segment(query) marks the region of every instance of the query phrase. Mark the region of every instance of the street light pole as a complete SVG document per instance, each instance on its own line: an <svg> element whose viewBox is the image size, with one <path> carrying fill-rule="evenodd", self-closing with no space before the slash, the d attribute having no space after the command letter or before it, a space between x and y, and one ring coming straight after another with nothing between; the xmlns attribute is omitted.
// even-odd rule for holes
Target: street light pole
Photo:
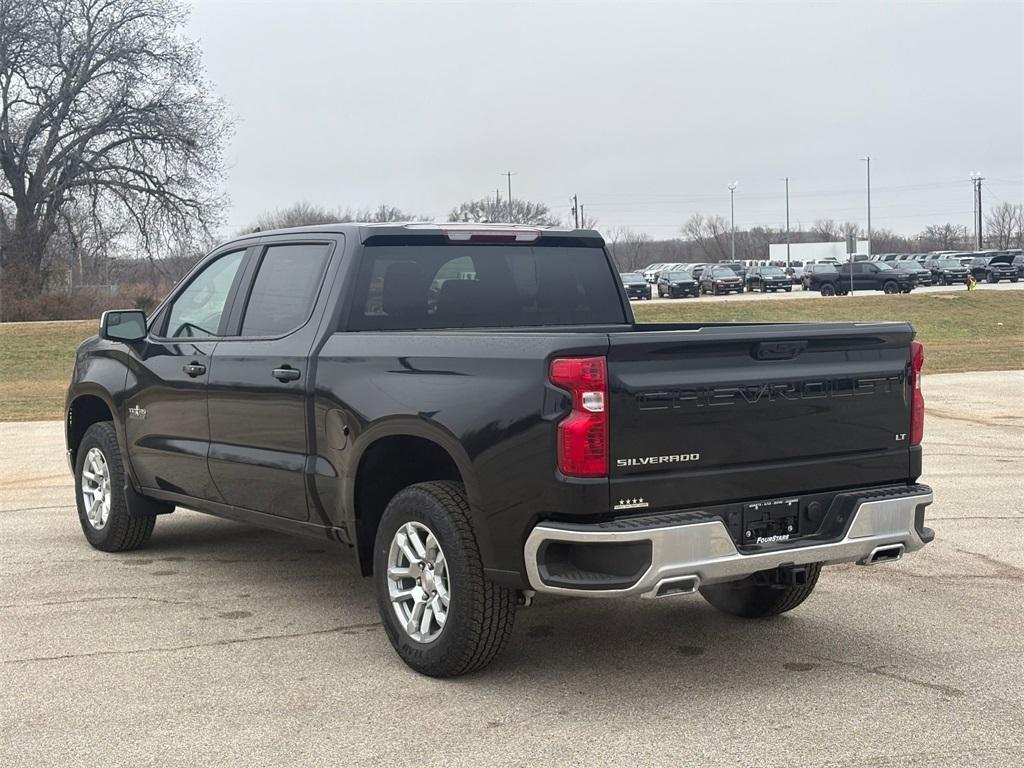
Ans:
<svg viewBox="0 0 1024 768"><path fill-rule="evenodd" d="M735 181L728 185L730 192L731 231L731 260L735 261L736 256L735 247L735 226L734 203L734 193L739 183Z"/></svg>
<svg viewBox="0 0 1024 768"><path fill-rule="evenodd" d="M790 220L789 187L790 177L785 177L786 205L786 236L787 254L786 261L787 273L791 265L790 250L791 243Z"/></svg>
<svg viewBox="0 0 1024 768"><path fill-rule="evenodd" d="M511 181L511 176L515 174L509 170L504 174L507 178L508 190L508 219L509 223L512 223L513 211L512 204Z"/></svg>
<svg viewBox="0 0 1024 768"><path fill-rule="evenodd" d="M868 156L861 159L866 162L867 174L867 254L869 261L872 253L872 236L871 213L871 181L870 168L871 158Z"/></svg>
<svg viewBox="0 0 1024 768"><path fill-rule="evenodd" d="M980 172L973 172L970 177L974 185L975 236L976 250L981 250L983 246L982 217L982 205L981 184L984 178Z"/></svg>

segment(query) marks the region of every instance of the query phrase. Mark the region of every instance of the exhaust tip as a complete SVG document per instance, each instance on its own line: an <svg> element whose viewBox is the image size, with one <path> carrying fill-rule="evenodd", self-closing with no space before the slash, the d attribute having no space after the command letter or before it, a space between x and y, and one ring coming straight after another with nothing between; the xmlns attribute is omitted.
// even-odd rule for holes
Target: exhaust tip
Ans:
<svg viewBox="0 0 1024 768"><path fill-rule="evenodd" d="M694 594L698 591L700 584L700 578L696 575L688 575L686 576L667 578L660 581L654 589L648 595L655 598L669 597Z"/></svg>
<svg viewBox="0 0 1024 768"><path fill-rule="evenodd" d="M886 562L894 562L900 560L905 552L905 547L903 543L880 546L874 549L862 564L869 565L873 565Z"/></svg>

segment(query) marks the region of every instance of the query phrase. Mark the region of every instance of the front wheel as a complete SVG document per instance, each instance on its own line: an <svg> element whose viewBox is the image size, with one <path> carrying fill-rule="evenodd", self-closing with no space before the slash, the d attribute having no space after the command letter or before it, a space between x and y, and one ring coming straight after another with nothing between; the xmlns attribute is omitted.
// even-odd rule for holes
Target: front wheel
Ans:
<svg viewBox="0 0 1024 768"><path fill-rule="evenodd" d="M374 576L379 610L387 636L403 661L415 671L434 677L451 677L475 671L490 663L511 635L516 608L516 592L490 582L485 576L463 485L454 482L435 481L412 485L399 492L389 503L377 530L374 552Z"/></svg>
<svg viewBox="0 0 1024 768"><path fill-rule="evenodd" d="M836 293L836 289L834 285L830 283L826 283L821 286L820 291L821 296L834 296Z"/></svg>
<svg viewBox="0 0 1024 768"><path fill-rule="evenodd" d="M109 422L99 422L88 428L77 450L75 473L76 499L79 519L85 537L91 546L102 551L117 552L138 549L147 543L154 529L157 504L144 499L133 492L128 484L114 426Z"/></svg>
<svg viewBox="0 0 1024 768"><path fill-rule="evenodd" d="M885 294L895 294L900 292L899 285L894 281L886 281L883 286L883 290Z"/></svg>
<svg viewBox="0 0 1024 768"><path fill-rule="evenodd" d="M807 582L798 586L781 586L769 583L759 573L741 580L700 587L700 593L712 606L725 613L746 618L764 618L787 612L797 607L809 597L815 587L821 571L821 564L808 565Z"/></svg>

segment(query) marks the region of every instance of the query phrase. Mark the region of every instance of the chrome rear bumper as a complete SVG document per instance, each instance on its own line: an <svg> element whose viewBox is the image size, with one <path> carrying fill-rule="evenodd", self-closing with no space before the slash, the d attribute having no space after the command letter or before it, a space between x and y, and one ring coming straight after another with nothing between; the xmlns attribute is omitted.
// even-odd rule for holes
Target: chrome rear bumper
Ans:
<svg viewBox="0 0 1024 768"><path fill-rule="evenodd" d="M524 550L526 568L531 587L538 592L594 597L631 596L655 597L696 592L700 585L733 580L784 565L831 564L854 562L865 565L900 559L903 554L920 550L926 543L917 531L917 511L933 501L932 492L928 491L885 498L866 498L859 502L844 535L836 540L814 543L798 540L792 546L745 553L738 550L725 525L719 519L667 526L610 530L607 526L560 525L556 523L541 523L534 528L527 539ZM630 586L615 588L592 588L581 582L581 586L560 586L548 583L539 556L542 548L553 544L621 544L650 542L650 563Z"/></svg>

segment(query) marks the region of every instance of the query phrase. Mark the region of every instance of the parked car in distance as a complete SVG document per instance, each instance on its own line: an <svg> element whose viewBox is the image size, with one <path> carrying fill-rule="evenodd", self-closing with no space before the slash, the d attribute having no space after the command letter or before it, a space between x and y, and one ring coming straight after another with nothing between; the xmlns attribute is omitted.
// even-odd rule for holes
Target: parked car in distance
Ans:
<svg viewBox="0 0 1024 768"><path fill-rule="evenodd" d="M647 282L651 283L655 282L657 270L665 264L663 263L652 263L642 270L643 277Z"/></svg>
<svg viewBox="0 0 1024 768"><path fill-rule="evenodd" d="M993 255L975 256L971 261L969 268L970 272L978 282L998 283L1002 280L1008 280L1015 283L1019 280L1018 269L1012 265L1012 255L998 253Z"/></svg>
<svg viewBox="0 0 1024 768"><path fill-rule="evenodd" d="M643 273L634 272L629 273L619 273L620 279L629 299L650 299L652 295L652 287L644 278Z"/></svg>
<svg viewBox="0 0 1024 768"><path fill-rule="evenodd" d="M663 273L658 277L657 288L659 297L676 298L691 296L696 298L699 294L699 287L697 282L687 270L677 270Z"/></svg>
<svg viewBox="0 0 1024 768"><path fill-rule="evenodd" d="M948 258L928 259L926 264L932 276L932 284L950 285L956 283L966 283L969 271L959 260Z"/></svg>
<svg viewBox="0 0 1024 768"><path fill-rule="evenodd" d="M834 283L838 275L838 271L835 264L819 262L807 262L803 267L801 277L802 288L805 290L811 290L820 291L822 285L826 282L830 282Z"/></svg>
<svg viewBox="0 0 1024 768"><path fill-rule="evenodd" d="M774 292L780 290L788 292L792 290L793 282L791 277L786 274L784 270L776 266L754 266L747 270L744 282L747 290L752 292L756 290L763 292Z"/></svg>
<svg viewBox="0 0 1024 768"><path fill-rule="evenodd" d="M821 269L815 269L809 279L805 276L805 289L819 291L823 296L846 295L852 291L882 291L888 294L909 293L915 285L915 278L908 273L899 271L888 262L854 262L843 264L829 271L822 265L817 265Z"/></svg>
<svg viewBox="0 0 1024 768"><path fill-rule="evenodd" d="M374 588L382 633L412 670L441 678L484 668L511 637L516 610L529 605L535 593L593 598L702 596L726 614L758 619L791 611L811 595L823 567L841 563L893 563L934 540L924 518L933 491L920 483L925 412L921 381L924 349L907 322L638 324L618 282L613 262L598 232L504 225L424 224L330 224L247 234L224 243L198 262L148 317L139 309L108 311L76 352L62 420L78 520L87 543L105 553L144 547L158 519L178 506L347 548ZM292 586L322 603L322 595L353 594L353 584L296 578ZM259 582L253 603L274 593L270 577L288 578L290 569L277 569ZM319 653L364 652L366 664L380 654L331 642ZM792 643L816 641L795 625L786 631ZM126 593L139 581L126 569L117 569ZM718 624L722 632L740 632L732 622ZM235 588L249 590L244 572Z"/></svg>
<svg viewBox="0 0 1024 768"><path fill-rule="evenodd" d="M749 268L741 261L723 261L717 263L717 266L731 268L735 274L741 278L741 281L745 280L746 273Z"/></svg>
<svg viewBox="0 0 1024 768"><path fill-rule="evenodd" d="M711 265L703 263L696 263L689 265L689 270L688 270L694 279L699 282L704 270Z"/></svg>
<svg viewBox="0 0 1024 768"><path fill-rule="evenodd" d="M700 290L701 294L711 293L715 295L727 294L731 292L740 293L744 290L743 280L730 268L716 265L709 265L702 271L699 281Z"/></svg>
<svg viewBox="0 0 1024 768"><path fill-rule="evenodd" d="M931 276L931 271L923 266L915 260L900 260L891 264L897 271L908 274L914 277L916 286L926 286L931 285L932 281Z"/></svg>
<svg viewBox="0 0 1024 768"><path fill-rule="evenodd" d="M1018 278L1024 279L1024 253L1017 252L1013 257L1012 264L1016 267L1018 274Z"/></svg>

